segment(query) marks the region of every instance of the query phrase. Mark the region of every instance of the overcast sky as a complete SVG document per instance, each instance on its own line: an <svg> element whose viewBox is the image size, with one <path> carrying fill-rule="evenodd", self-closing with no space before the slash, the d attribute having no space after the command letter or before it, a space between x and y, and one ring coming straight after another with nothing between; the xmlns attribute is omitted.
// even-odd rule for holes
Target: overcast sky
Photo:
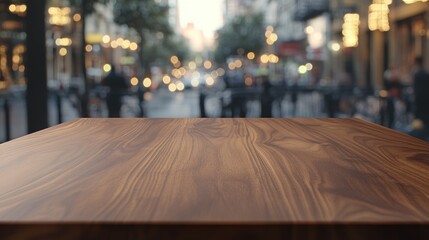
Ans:
<svg viewBox="0 0 429 240"><path fill-rule="evenodd" d="M180 23L181 27L185 27L189 23L193 23L197 29L203 30L205 34L210 35L216 30L222 26L223 22L223 12L222 14L223 4L224 0L178 0L179 13Z"/></svg>

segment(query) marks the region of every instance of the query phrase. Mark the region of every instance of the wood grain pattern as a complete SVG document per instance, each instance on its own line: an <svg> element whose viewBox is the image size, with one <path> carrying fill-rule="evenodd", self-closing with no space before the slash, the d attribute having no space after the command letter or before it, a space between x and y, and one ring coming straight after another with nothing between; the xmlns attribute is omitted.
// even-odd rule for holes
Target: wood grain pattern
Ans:
<svg viewBox="0 0 429 240"><path fill-rule="evenodd" d="M48 223L171 224L408 224L429 224L429 144L391 130L357 119L80 119L23 137L0 145L0 223Z"/></svg>

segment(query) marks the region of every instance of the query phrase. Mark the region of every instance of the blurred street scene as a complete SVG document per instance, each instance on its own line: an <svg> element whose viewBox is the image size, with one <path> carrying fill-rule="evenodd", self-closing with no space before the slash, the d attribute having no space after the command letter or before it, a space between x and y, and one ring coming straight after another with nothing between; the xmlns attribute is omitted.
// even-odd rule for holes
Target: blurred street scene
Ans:
<svg viewBox="0 0 429 240"><path fill-rule="evenodd" d="M0 6L0 143L61 123L82 117L101 118L112 117L135 118L239 117L254 118L264 117L331 118L358 117L429 141L429 4L427 0L164 0L27 0L1 0Z"/></svg>

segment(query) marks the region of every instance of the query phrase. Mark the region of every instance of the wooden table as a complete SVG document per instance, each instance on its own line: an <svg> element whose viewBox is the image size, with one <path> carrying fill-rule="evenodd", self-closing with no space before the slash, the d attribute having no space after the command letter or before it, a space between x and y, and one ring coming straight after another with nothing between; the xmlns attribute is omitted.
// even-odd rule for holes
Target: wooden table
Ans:
<svg viewBox="0 0 429 240"><path fill-rule="evenodd" d="M154 238L173 239L369 239L429 239L429 144L425 142L359 119L80 119L44 130L0 145L0 239L123 239Z"/></svg>

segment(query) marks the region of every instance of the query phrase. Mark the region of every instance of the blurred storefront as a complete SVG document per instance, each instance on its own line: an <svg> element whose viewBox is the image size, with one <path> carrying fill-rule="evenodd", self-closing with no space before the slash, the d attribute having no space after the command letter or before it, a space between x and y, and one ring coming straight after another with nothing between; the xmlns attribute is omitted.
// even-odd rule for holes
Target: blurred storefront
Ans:
<svg viewBox="0 0 429 240"><path fill-rule="evenodd" d="M294 20L304 22L306 23L304 30L307 42L305 49L305 54L304 65L300 65L301 69L298 70L300 74L311 73L311 84L314 86L318 84L322 79L330 78L329 73L329 66L330 62L328 48L327 48L331 30L331 21L329 13L329 0L318 0L316 1L304 0L302 1L297 1L294 14ZM307 66L305 70L303 66Z"/></svg>
<svg viewBox="0 0 429 240"><path fill-rule="evenodd" d="M429 67L429 4L427 1L417 0L404 0L394 4L390 14L391 26L391 31L389 34L389 40L390 44L389 51L390 58L389 64L397 67L401 75L402 80L410 84L411 73L413 69L413 62L415 57L422 56L426 67Z"/></svg>
<svg viewBox="0 0 429 240"><path fill-rule="evenodd" d="M411 84L414 57L422 56L427 66L429 65L429 51L428 46L429 36L428 32L429 4L424 0L403 0L399 1L385 0L330 0L330 6L332 30L328 47L330 51L330 75L334 79L340 78L344 74L349 76L358 88L370 90L375 90L383 88L383 80L385 71L390 68L395 68L399 71L401 80L406 85ZM355 24L348 22L347 17L353 17Z"/></svg>
<svg viewBox="0 0 429 240"><path fill-rule="evenodd" d="M24 76L25 68L24 58L25 48L24 43L25 39L24 20L26 12L26 5L18 1L2 1L0 4L0 75L0 90L8 88L13 85L25 85L25 80Z"/></svg>

